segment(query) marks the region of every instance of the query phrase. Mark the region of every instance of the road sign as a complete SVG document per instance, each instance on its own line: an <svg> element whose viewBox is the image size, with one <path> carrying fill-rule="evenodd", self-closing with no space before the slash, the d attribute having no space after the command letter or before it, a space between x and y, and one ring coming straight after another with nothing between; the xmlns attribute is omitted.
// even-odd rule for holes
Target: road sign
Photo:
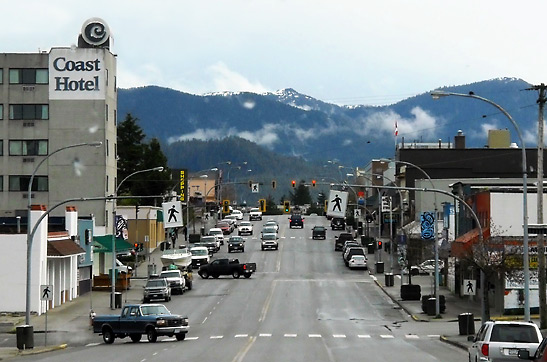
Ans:
<svg viewBox="0 0 547 362"><path fill-rule="evenodd" d="M252 193L258 193L259 191L259 183L252 183L251 189L252 191Z"/></svg>
<svg viewBox="0 0 547 362"><path fill-rule="evenodd" d="M174 202L168 202L162 203L162 205L164 216L164 228L183 227L182 207L180 201L176 201Z"/></svg>
<svg viewBox="0 0 547 362"><path fill-rule="evenodd" d="M356 219L360 218L361 214L360 210L358 209L354 209L354 218Z"/></svg>
<svg viewBox="0 0 547 362"><path fill-rule="evenodd" d="M382 196L381 203L381 212L387 212L391 211L392 207L391 206L391 197L389 196Z"/></svg>
<svg viewBox="0 0 547 362"><path fill-rule="evenodd" d="M52 301L53 299L53 285L41 285L40 288L40 300L45 301Z"/></svg>
<svg viewBox="0 0 547 362"><path fill-rule="evenodd" d="M475 295L476 293L476 280L466 279L464 279L463 282L464 282L463 287L463 295Z"/></svg>
<svg viewBox="0 0 547 362"><path fill-rule="evenodd" d="M327 214L328 216L344 218L345 217L347 205L348 196L348 192L335 190L330 190L329 197L328 209Z"/></svg>

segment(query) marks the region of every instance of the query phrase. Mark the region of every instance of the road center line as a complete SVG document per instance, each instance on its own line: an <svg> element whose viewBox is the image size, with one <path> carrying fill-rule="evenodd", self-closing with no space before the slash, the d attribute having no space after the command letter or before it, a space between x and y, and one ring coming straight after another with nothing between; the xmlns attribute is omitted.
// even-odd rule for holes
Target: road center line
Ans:
<svg viewBox="0 0 547 362"><path fill-rule="evenodd" d="M274 280L271 287L270 292L266 300L262 309L261 315L258 321L259 321L259 323L265 320L266 315L269 309L269 306L273 297L274 292L277 282Z"/></svg>

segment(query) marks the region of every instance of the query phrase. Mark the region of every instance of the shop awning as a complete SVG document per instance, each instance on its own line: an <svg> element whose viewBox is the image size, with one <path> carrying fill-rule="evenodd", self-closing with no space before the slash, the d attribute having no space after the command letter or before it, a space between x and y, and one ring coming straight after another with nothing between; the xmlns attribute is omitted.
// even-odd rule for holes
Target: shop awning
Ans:
<svg viewBox="0 0 547 362"><path fill-rule="evenodd" d="M461 257L468 253L471 246L479 240L479 229L475 228L467 232L455 239L452 245L452 249L451 254L452 256ZM483 240L490 236L490 232L489 228L483 228Z"/></svg>
<svg viewBox="0 0 547 362"><path fill-rule="evenodd" d="M103 236L93 236L94 244L94 252L105 253L112 253L112 235L105 235ZM116 249L116 253L130 250L134 247L130 243L125 240L120 238L116 238L115 245Z"/></svg>

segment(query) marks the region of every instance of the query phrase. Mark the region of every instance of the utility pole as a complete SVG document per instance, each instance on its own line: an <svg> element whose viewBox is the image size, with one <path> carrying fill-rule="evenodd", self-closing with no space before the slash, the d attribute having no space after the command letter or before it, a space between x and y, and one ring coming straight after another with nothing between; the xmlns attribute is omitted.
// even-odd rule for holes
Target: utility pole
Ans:
<svg viewBox="0 0 547 362"><path fill-rule="evenodd" d="M537 224L543 224L543 174L544 126L544 120L543 116L544 110L544 106L546 102L546 91L547 87L543 82L526 90L535 90L539 91L539 96L537 102L539 106L538 123L537 159ZM540 324L540 329L547 329L547 316L546 285L547 279L545 253L545 243L543 234L538 234L537 238L538 266L538 281Z"/></svg>

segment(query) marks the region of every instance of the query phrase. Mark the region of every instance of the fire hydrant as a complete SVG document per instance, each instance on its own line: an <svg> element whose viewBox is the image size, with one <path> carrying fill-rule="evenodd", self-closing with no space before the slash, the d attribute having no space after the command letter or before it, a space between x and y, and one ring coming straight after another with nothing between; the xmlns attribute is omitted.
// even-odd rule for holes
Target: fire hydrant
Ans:
<svg viewBox="0 0 547 362"><path fill-rule="evenodd" d="M96 315L96 314L93 310L92 308L89 313L90 326L93 326L93 322Z"/></svg>

